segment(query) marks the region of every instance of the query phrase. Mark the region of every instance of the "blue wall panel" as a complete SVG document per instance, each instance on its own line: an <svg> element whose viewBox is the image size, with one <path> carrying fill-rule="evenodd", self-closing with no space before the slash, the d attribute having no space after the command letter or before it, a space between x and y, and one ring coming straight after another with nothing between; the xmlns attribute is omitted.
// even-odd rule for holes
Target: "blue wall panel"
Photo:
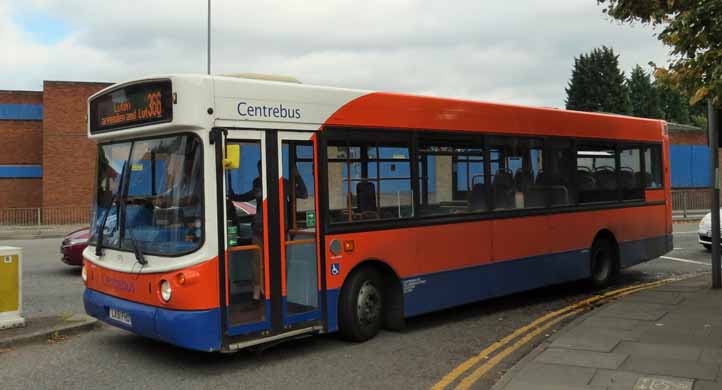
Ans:
<svg viewBox="0 0 722 390"><path fill-rule="evenodd" d="M0 178L42 178L42 167L39 165L0 165Z"/></svg>
<svg viewBox="0 0 722 390"><path fill-rule="evenodd" d="M0 104L0 120L43 120L43 106L40 104Z"/></svg>
<svg viewBox="0 0 722 390"><path fill-rule="evenodd" d="M673 188L687 187L708 187L711 183L710 179L709 164L710 153L709 148L705 145L670 145L670 162L672 185Z"/></svg>

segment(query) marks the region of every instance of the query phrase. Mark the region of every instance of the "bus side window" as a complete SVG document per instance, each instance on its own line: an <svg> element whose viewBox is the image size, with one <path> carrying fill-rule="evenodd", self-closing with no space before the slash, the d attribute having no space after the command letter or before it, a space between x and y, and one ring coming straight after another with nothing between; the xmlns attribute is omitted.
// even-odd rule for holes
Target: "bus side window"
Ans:
<svg viewBox="0 0 722 390"><path fill-rule="evenodd" d="M661 147L658 145L646 145L644 148L644 156L645 164L644 181L646 188L655 189L662 188L663 184Z"/></svg>

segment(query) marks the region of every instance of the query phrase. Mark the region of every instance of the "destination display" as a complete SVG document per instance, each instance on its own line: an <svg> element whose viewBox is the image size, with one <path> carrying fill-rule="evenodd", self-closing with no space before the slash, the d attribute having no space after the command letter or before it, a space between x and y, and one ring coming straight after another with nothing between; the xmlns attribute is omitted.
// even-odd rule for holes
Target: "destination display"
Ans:
<svg viewBox="0 0 722 390"><path fill-rule="evenodd" d="M171 121L173 101L171 84L170 80L166 80L127 86L114 90L93 99L90 103L90 130L91 134L105 131Z"/></svg>

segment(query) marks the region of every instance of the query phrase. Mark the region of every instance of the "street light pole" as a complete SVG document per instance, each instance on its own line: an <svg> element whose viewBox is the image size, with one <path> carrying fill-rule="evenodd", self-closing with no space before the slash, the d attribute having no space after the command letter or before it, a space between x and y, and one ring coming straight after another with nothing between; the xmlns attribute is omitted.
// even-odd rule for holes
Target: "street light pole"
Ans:
<svg viewBox="0 0 722 390"><path fill-rule="evenodd" d="M207 19L208 17L207 26L207 74L210 75L211 73L211 0L208 0Z"/></svg>
<svg viewBox="0 0 722 390"><path fill-rule="evenodd" d="M720 193L719 166L718 152L719 140L719 112L713 103L712 99L708 99L708 126L711 161L711 171L713 187L711 189L712 202L711 203L711 241L712 249L711 253L712 275L712 288L717 289L722 287L720 263L720 201L719 197Z"/></svg>

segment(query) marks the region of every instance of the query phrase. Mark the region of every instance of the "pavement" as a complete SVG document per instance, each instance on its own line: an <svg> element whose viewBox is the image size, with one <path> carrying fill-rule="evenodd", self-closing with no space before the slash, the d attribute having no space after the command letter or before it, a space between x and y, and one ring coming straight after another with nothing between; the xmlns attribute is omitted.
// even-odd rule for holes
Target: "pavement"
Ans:
<svg viewBox="0 0 722 390"><path fill-rule="evenodd" d="M76 314L72 315L60 315L39 317L31 318L26 320L25 326L7 329L0 331L0 350L5 350L16 347L20 345L44 340L52 342L61 340L70 335L95 328L99 324L96 319L83 314Z"/></svg>
<svg viewBox="0 0 722 390"><path fill-rule="evenodd" d="M630 294L581 316L559 331L517 363L492 389L499 390L599 390L603 389L646 390L666 389L675 390L722 390L722 289L711 290L711 275L703 275Z"/></svg>

